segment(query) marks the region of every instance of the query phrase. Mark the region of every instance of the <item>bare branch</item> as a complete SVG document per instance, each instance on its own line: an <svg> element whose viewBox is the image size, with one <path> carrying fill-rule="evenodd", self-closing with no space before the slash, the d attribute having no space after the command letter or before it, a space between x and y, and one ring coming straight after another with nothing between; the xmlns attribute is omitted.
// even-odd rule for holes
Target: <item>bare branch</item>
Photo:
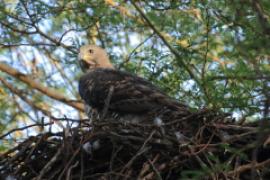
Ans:
<svg viewBox="0 0 270 180"><path fill-rule="evenodd" d="M0 139L2 139L7 136L13 133L13 132L20 131L27 129L31 127L40 126L44 126L51 125L55 122L48 122L50 123L40 124L42 123L37 124L33 124L19 128L12 129L12 130L0 136Z"/></svg>
<svg viewBox="0 0 270 180"><path fill-rule="evenodd" d="M18 96L29 105L33 108L38 110L42 112L43 114L49 116L47 117L52 117L51 113L48 111L40 107L27 98L21 90L17 89L14 87L4 79L5 78L0 77L0 81L11 91Z"/></svg>
<svg viewBox="0 0 270 180"><path fill-rule="evenodd" d="M53 89L45 86L35 81L28 76L7 65L3 63L0 63L0 70L6 73L23 82L30 86L30 87L39 91L51 98L59 101L64 103L81 111L84 111L84 108L83 103L80 102L76 100L73 100L69 99L60 93Z"/></svg>

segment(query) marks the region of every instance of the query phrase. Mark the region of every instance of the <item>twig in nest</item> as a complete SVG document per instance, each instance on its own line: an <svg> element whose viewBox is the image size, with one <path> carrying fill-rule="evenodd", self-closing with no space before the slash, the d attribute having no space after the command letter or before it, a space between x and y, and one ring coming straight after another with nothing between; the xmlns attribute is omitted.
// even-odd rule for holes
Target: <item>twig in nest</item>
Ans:
<svg viewBox="0 0 270 180"><path fill-rule="evenodd" d="M112 153L110 161L110 168L111 172L113 169L113 163L117 155L123 148L123 146L119 146L121 147L118 147L116 151L113 152L115 153Z"/></svg>
<svg viewBox="0 0 270 180"><path fill-rule="evenodd" d="M207 143L201 148L199 148L201 149L196 152L192 151L191 153L192 155L196 155L206 150L212 141L212 140L214 136L214 134L212 134Z"/></svg>
<svg viewBox="0 0 270 180"><path fill-rule="evenodd" d="M158 180L162 180L162 178L159 172L156 168L153 162L148 159L148 161L151 166L151 167L153 170L156 176L156 179Z"/></svg>
<svg viewBox="0 0 270 180"><path fill-rule="evenodd" d="M224 124L218 123L220 124L214 123L216 124L212 124L212 126L220 129L236 130L251 131L256 131L259 129L256 127L244 127L240 125L230 125Z"/></svg>
<svg viewBox="0 0 270 180"><path fill-rule="evenodd" d="M139 179L153 179L153 176L156 174L157 177L155 177L159 180L162 180L161 174L158 172L162 169L158 168L158 170L154 165L155 162L159 160L160 154L158 154L153 158L155 159L151 160L147 158L147 162L144 163L147 165L145 165L140 173L138 180ZM148 173L144 176L143 176L146 172L150 170L150 168L155 172L152 172L152 171Z"/></svg>
<svg viewBox="0 0 270 180"><path fill-rule="evenodd" d="M148 162L145 162L143 165L143 166L141 170L137 179L141 179L148 178L149 173L145 176L143 176L148 170L149 172L150 166ZM151 162L154 163L159 159L160 155L158 153ZM152 173L151 171L150 175Z"/></svg>
<svg viewBox="0 0 270 180"><path fill-rule="evenodd" d="M60 147L62 148L59 148L57 152L51 159L44 167L40 172L40 175L35 179L37 180L41 180L45 173L49 171L53 164L56 162L62 151L64 146Z"/></svg>
<svg viewBox="0 0 270 180"><path fill-rule="evenodd" d="M243 165L238 167L234 170L228 172L227 175L231 176L234 175L239 174L245 171L253 169L253 168L256 169L262 168L262 167L270 164L270 159L266 160L260 163L252 163L254 162L247 164Z"/></svg>
<svg viewBox="0 0 270 180"><path fill-rule="evenodd" d="M157 130L153 130L147 139L146 139L141 147L138 151L129 161L122 169L121 172L122 173L127 169L130 167L137 157L138 157L145 152L149 150L149 148L145 148L146 144L152 139L152 137L156 131Z"/></svg>
<svg viewBox="0 0 270 180"><path fill-rule="evenodd" d="M72 169L78 166L79 162L78 160L77 162L68 169L67 173L66 180L70 180L71 178L71 173Z"/></svg>
<svg viewBox="0 0 270 180"><path fill-rule="evenodd" d="M77 148L77 149L74 153L70 160L68 162L60 175L59 174L58 180L61 180L63 175L64 175L65 171L67 170L69 166L75 158L76 156L80 151L81 147Z"/></svg>

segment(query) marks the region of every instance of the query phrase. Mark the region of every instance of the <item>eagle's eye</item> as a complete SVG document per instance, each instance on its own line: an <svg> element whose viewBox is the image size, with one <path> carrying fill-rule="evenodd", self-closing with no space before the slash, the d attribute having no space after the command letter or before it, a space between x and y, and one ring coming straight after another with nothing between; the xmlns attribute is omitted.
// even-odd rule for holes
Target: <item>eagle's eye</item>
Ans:
<svg viewBox="0 0 270 180"><path fill-rule="evenodd" d="M89 53L92 54L94 51L91 49L89 49Z"/></svg>

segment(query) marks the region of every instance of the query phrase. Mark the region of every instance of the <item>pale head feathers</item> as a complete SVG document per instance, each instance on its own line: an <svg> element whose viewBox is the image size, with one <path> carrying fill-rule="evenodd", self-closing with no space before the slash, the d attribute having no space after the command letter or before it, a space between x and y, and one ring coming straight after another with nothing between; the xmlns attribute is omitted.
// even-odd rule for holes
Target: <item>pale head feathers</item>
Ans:
<svg viewBox="0 0 270 180"><path fill-rule="evenodd" d="M79 55L80 65L83 70L86 71L90 69L99 68L114 68L112 64L111 64L107 54L105 50L95 45L85 45L81 47L80 48Z"/></svg>

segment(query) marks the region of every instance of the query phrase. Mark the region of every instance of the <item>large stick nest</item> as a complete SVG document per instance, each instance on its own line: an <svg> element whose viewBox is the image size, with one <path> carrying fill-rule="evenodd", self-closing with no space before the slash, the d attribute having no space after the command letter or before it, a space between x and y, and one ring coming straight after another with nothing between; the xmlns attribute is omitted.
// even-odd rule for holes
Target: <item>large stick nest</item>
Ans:
<svg viewBox="0 0 270 180"><path fill-rule="evenodd" d="M223 114L219 114L208 111L200 111L181 119L177 119L159 126L138 124L124 123L111 119L106 119L90 124L88 120L80 121L76 127L72 126L68 126L61 132L56 133L48 132L42 133L36 136L31 136L12 149L9 150L0 156L0 178L27 179L34 179L38 180L45 179L100 179L104 180L109 179L142 179L146 180L151 179L244 179L270 179L270 165L269 128L251 124L240 125L231 121ZM68 125L71 120L66 119ZM268 121L261 121L266 125Z"/></svg>

